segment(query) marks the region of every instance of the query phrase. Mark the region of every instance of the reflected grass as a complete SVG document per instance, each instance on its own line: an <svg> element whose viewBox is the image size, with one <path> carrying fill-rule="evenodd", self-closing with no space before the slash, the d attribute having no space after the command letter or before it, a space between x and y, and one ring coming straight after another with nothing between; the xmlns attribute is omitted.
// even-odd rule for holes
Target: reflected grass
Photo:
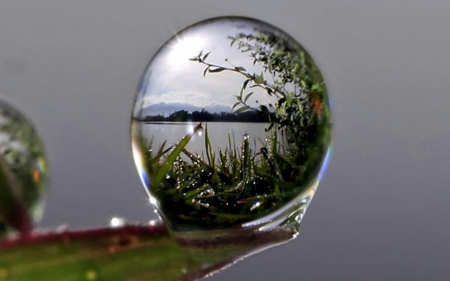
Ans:
<svg viewBox="0 0 450 281"><path fill-rule="evenodd" d="M204 127L204 155L198 155L187 150L187 145L194 135L203 130L203 124L199 123L192 132L186 135L177 145L169 146L164 142L154 154L153 152L153 141L150 142L146 157L146 161L150 177L151 190L152 194L158 201L157 207L164 219L176 229L180 228L194 230L200 227L204 229L224 228L239 225L269 214L285 204L307 188L311 178L315 173L310 168L297 164L296 150L287 144L283 136L283 131L278 131L276 127L268 132L268 137L264 140L254 140L261 143L262 147L258 150L252 148L248 135L244 135L237 145L235 135L228 133L228 144L224 149L220 148L215 150L210 141L207 123Z"/></svg>

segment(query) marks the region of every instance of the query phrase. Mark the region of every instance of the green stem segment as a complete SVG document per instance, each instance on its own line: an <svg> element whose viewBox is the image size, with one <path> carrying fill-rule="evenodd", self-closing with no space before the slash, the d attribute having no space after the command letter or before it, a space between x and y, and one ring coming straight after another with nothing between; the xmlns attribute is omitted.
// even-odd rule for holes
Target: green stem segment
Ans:
<svg viewBox="0 0 450 281"><path fill-rule="evenodd" d="M7 240L0 242L0 280L29 281L77 281L81 280L92 281L137 281L142 280L163 281L182 280L187 281L198 280L234 263L244 257L267 248L287 241L293 237L292 231L288 229L281 229L264 232L248 232L232 239L200 240L202 239L174 240L169 234L163 225L148 226L129 225L119 228L106 228L82 231L34 234L30 236L13 240Z"/></svg>

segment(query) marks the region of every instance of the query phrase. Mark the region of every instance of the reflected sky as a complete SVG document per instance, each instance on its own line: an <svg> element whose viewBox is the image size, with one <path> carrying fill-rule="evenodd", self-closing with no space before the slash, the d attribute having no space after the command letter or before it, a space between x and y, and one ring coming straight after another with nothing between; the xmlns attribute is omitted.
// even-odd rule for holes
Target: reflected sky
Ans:
<svg viewBox="0 0 450 281"><path fill-rule="evenodd" d="M170 39L158 52L152 60L144 76L148 79L141 90L138 99L142 99L140 108L147 108L153 106L152 114L162 114L154 111L155 105L164 104L181 104L189 108L207 108L211 111L222 111L226 109L230 110L233 105L245 79L242 75L232 72L208 73L204 78L203 73L206 66L200 63L189 60L203 51L203 54L210 53L207 62L228 67L243 66L250 73L261 73L262 67L258 65L254 65L249 53L242 53L236 45L230 46L231 40L228 36L234 36L240 33L254 33L255 28L260 28L257 23L239 19L234 20L220 19L214 21L206 22L187 28ZM254 88L254 98L249 100L249 104L255 105L256 98L261 103L269 102L269 97L262 90Z"/></svg>

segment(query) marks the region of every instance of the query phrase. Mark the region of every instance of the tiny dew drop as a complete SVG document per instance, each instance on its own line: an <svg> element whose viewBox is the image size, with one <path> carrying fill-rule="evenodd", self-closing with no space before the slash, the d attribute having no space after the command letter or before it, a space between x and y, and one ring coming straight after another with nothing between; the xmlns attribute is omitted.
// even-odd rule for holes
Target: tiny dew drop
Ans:
<svg viewBox="0 0 450 281"><path fill-rule="evenodd" d="M134 159L143 183L160 215L174 233L185 233L191 231L220 230L251 226L276 225L295 213L297 218L301 218L325 169L331 143L331 113L326 87L318 67L305 49L285 32L269 24L254 19L239 17L221 17L200 22L184 29L167 41L152 58L139 83L132 119L131 129Z"/></svg>
<svg viewBox="0 0 450 281"><path fill-rule="evenodd" d="M111 219L109 225L112 228L118 228L122 227L126 225L126 220L120 217L114 217L112 218Z"/></svg>
<svg viewBox="0 0 450 281"><path fill-rule="evenodd" d="M47 187L48 178L45 152L40 138L30 120L14 107L10 104L0 99L0 162L1 166L0 189L0 237L13 233L13 229L25 233L27 227L25 221L37 221L41 218L43 210L43 197Z"/></svg>

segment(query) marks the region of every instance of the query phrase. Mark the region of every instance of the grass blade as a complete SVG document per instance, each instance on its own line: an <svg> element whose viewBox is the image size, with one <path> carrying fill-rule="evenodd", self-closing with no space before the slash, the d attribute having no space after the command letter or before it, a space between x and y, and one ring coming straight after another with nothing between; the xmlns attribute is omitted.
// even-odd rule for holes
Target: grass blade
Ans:
<svg viewBox="0 0 450 281"><path fill-rule="evenodd" d="M152 186L156 187L159 186L162 181L166 176L167 173L174 162L189 142L194 134L195 134L200 130L202 129L202 123L200 123L194 128L193 132L186 135L167 157L162 165L156 174L156 175L152 176L151 181Z"/></svg>

